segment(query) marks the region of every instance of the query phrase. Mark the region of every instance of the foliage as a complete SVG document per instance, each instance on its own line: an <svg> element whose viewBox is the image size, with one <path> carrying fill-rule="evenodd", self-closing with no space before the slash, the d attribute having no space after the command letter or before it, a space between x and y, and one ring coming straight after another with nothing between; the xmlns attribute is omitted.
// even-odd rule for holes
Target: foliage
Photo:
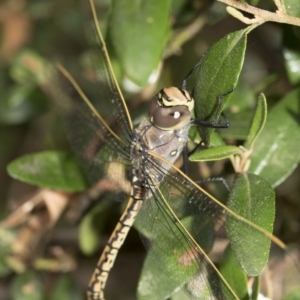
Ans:
<svg viewBox="0 0 300 300"><path fill-rule="evenodd" d="M299 244L300 218L299 167L300 114L299 107L300 59L299 45L300 41L299 28L283 14L278 16L281 22L295 25L270 24L265 12L275 8L272 2L246 1L245 11L251 13L253 6L266 5L251 21L233 10L229 13L247 23L255 23L246 28L226 14L224 2L240 9L241 1L152 1L139 5L132 1L124 7L117 1L95 0L100 26L106 37L113 67L125 96L134 124L139 122L147 110L147 101L163 86L180 86L187 73L195 67L193 74L187 80L187 89L194 89L195 117L204 121L215 121L218 100L222 100L221 107L230 123L230 129L206 130L191 129L189 147L192 151L201 140L211 147L197 148L190 157L189 175L196 180L222 176L230 183L229 201L223 187L208 180L208 189L234 212L271 232L287 243ZM92 272L99 252L96 236L109 235L124 204L115 211L110 204L126 197L120 190L115 198L117 179L104 181L97 188L89 187L84 174L71 154L66 137L59 120L49 104L49 86L44 72L51 63L59 61L76 75L81 72L93 82L93 72L87 58L92 54L84 35L90 21L84 17L86 2L81 6L75 0L61 1L32 1L15 6L11 0L6 0L0 6L6 17L1 19L0 78L1 91L0 108L0 185L1 204L0 243L0 281L9 282L9 288L0 292L2 299L84 299L85 288L74 293L74 286L85 286ZM232 240L231 248L227 248L219 269L241 298L248 294L246 278L239 265L250 275L257 276L266 263L269 246L263 239L253 254L247 251L251 244L249 226L242 224L238 218L228 218L228 235ZM132 233L111 274L117 278L118 269L123 276L117 280L118 287L107 285L107 299L130 299L136 294L137 278L137 260L143 256L143 247ZM160 271L146 258L139 286L139 296L150 299L159 293L170 296L177 286L171 286L159 277ZM282 0L279 8L297 19L297 0ZM252 298L259 294L259 280L255 279ZM155 287L149 288L149 273L156 275ZM187 295L173 294L172 299L183 299ZM122 174L122 169L115 167L113 175ZM82 221L78 232L74 224ZM47 270L45 278L38 275ZM261 235L252 238L260 242ZM37 186L29 193L30 185ZM219 114L219 123L225 119ZM88 260L80 254L90 255ZM292 299L293 295L287 295L285 299ZM88 265L88 271L80 271ZM149 290L157 294L149 296ZM47 293L50 285L52 293ZM71 278L66 272L74 274Z"/></svg>

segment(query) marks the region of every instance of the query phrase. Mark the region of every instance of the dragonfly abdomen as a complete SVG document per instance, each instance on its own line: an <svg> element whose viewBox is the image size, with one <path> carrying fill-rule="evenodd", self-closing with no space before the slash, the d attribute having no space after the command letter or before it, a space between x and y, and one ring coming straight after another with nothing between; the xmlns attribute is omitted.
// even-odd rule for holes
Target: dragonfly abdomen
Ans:
<svg viewBox="0 0 300 300"><path fill-rule="evenodd" d="M110 270L112 268L119 250L123 244L139 210L141 209L142 201L135 198L131 196L126 207L111 236L104 249L95 269L94 273L89 283L87 294L87 298L91 300L104 300L104 290ZM134 193L133 190L132 188L132 193Z"/></svg>

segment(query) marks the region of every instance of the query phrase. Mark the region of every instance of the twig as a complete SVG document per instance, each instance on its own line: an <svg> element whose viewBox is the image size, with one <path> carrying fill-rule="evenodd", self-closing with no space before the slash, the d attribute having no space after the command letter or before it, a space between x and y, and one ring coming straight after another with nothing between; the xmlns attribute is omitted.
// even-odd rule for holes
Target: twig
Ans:
<svg viewBox="0 0 300 300"><path fill-rule="evenodd" d="M278 12L281 14L286 14L286 11L284 5L282 5L282 0L273 0L278 9Z"/></svg>
<svg viewBox="0 0 300 300"><path fill-rule="evenodd" d="M280 0L274 0L276 5L278 9L276 13L268 11L240 2L236 0L216 0L218 1L231 6L227 8L228 13L229 13L243 22L247 24L261 24L265 22L273 22L289 24L297 26L300 26L300 19L286 14L284 7L282 5ZM240 12L235 9L237 9L251 14L255 16L252 20L246 17Z"/></svg>

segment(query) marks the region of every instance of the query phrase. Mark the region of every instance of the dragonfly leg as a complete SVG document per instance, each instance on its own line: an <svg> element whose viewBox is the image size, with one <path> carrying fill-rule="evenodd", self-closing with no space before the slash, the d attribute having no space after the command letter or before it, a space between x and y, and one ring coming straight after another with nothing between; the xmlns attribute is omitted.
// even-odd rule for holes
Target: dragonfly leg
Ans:
<svg viewBox="0 0 300 300"><path fill-rule="evenodd" d="M141 206L142 202L141 200L137 200L132 197L130 197L129 201L126 208L121 217L107 243L98 262L93 274L90 280L87 292L87 300L104 300L104 291L108 276L111 269L112 268L119 250L123 243L130 229Z"/></svg>
<svg viewBox="0 0 300 300"><path fill-rule="evenodd" d="M229 193L230 191L230 189L226 180L222 177L211 177L213 178L203 179L198 181L194 181L198 184L203 184L209 182L221 182L227 190Z"/></svg>
<svg viewBox="0 0 300 300"><path fill-rule="evenodd" d="M187 148L184 148L183 153L183 172L188 176L189 176L188 172L188 168L189 156L195 152L198 148L198 147L202 145L198 144L197 144L193 150L189 153ZM222 177L211 177L213 178L204 179L196 181L195 182L200 185L204 183L211 182L221 182L227 190L229 193L230 191L230 189L226 180Z"/></svg>

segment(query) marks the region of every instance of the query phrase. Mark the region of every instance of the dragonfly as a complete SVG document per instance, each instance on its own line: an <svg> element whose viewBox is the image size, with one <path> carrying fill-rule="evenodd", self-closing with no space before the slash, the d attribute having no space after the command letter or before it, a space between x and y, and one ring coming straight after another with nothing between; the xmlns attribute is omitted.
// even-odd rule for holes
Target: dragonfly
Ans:
<svg viewBox="0 0 300 300"><path fill-rule="evenodd" d="M120 184L120 190L127 192L128 200L126 207L104 249L88 285L87 296L89 300L105 300L104 292L110 271L132 225L136 221L142 230L141 238L149 252L149 258L151 262L162 266L162 272L177 286L183 288L191 299L240 299L210 258L209 253L220 241L227 240L225 224L228 216L235 218L240 222L249 227L249 232L254 231L258 232L266 239L283 245L268 232L236 214L200 187L183 172L173 165L186 147L190 126L203 126L215 128L229 126L216 121L210 122L192 119L191 115L194 105L194 100L190 93L183 88L172 87L164 88L155 95L149 105L148 116L134 129L127 106L113 71L106 45L98 24L96 12L93 0L88 0L90 13L94 26L93 53L97 55L97 69L96 73L98 88L96 101L90 100L75 78L61 65L57 65L58 71L52 79L53 86L52 96L64 121L70 143L91 183L96 184L102 177Z"/></svg>

